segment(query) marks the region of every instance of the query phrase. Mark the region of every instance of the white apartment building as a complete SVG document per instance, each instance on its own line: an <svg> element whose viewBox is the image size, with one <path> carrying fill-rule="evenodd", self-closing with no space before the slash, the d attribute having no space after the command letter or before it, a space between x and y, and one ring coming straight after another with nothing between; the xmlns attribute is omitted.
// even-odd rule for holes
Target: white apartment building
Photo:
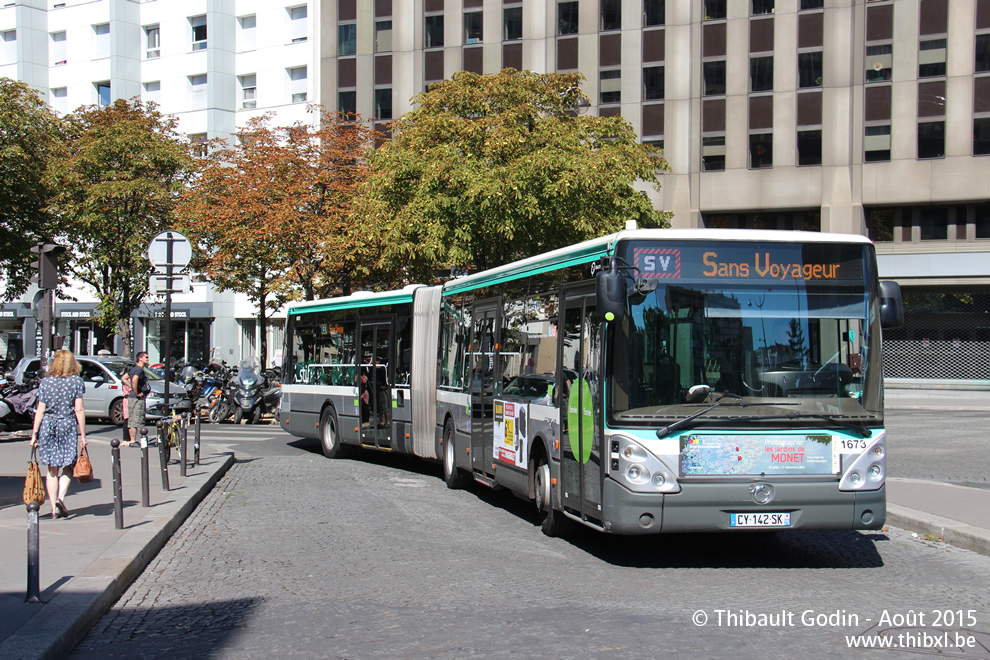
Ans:
<svg viewBox="0 0 990 660"><path fill-rule="evenodd" d="M20 0L0 8L0 76L22 80L42 92L57 111L64 114L84 105L103 104L136 97L159 104L161 112L177 116L179 131L193 140L226 138L255 115L273 112L277 124L312 123L316 117L307 111L307 104L318 99L318 3L301 0ZM243 295L216 292L208 283L194 282L192 293L174 295L172 307L172 356L205 360L213 351L230 363L257 352L256 310ZM76 353L91 354L106 346L106 332L92 321L96 296L79 283L68 293L80 302L56 302L57 332ZM0 358L11 359L37 351L36 326L30 307L33 290L20 302L4 304L0 310ZM153 361L159 361L164 322L162 304L152 301L133 318L136 350L147 349ZM268 364L280 352L282 319L275 320L268 336Z"/></svg>

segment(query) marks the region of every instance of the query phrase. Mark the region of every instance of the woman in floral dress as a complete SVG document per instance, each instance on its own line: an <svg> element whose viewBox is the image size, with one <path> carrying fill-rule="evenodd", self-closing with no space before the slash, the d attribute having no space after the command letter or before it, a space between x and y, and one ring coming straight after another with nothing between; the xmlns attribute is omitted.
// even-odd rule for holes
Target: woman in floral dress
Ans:
<svg viewBox="0 0 990 660"><path fill-rule="evenodd" d="M48 467L46 483L48 498L52 505L52 518L67 518L69 514L64 504L64 498L71 480L72 470L80 450L87 445L85 434L85 415L83 404L84 383L79 375L81 368L69 350L58 350L55 355L39 387L38 402L30 445L39 448L40 462Z"/></svg>

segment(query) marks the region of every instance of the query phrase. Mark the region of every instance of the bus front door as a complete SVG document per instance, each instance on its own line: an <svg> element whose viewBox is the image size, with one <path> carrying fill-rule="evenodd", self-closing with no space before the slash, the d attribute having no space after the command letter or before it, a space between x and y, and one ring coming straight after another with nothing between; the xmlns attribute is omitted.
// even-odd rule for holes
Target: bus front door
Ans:
<svg viewBox="0 0 990 660"><path fill-rule="evenodd" d="M599 525L602 519L601 502L602 469L600 415L600 323L595 307L595 292L583 288L565 292L562 340L560 344L560 368L558 372L563 395L563 408L561 416L561 499L563 507L569 513Z"/></svg>
<svg viewBox="0 0 990 660"><path fill-rule="evenodd" d="M474 311L471 343L470 347L471 363L470 389L471 403L472 465L474 472L490 476L494 474L493 461L493 413L497 357L495 353L495 326L496 312L495 308L483 309L476 307Z"/></svg>
<svg viewBox="0 0 990 660"><path fill-rule="evenodd" d="M391 370L394 364L391 322L362 322L360 328L361 363L358 370L358 378L361 421L361 444L371 447L390 449L392 445L391 439L392 413Z"/></svg>

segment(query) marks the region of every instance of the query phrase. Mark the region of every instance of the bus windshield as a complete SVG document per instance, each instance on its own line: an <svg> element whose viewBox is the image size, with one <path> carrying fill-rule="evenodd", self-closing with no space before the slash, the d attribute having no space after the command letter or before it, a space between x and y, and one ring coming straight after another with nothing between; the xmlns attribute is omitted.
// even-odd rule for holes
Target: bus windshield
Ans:
<svg viewBox="0 0 990 660"><path fill-rule="evenodd" d="M879 329L870 325L871 290L862 274L872 270L872 262L864 256L864 245L839 245L831 253L818 244L811 252L801 245L748 245L744 246L683 246L676 255L680 266L676 277L651 277L650 262L629 245L623 254L630 265L627 318L615 326L611 355L610 418L619 425L648 424L687 416L714 402L739 402L744 405L725 405L704 415L707 423L732 418L733 423L746 424L745 419L781 414L818 413L865 422L879 421L882 408L879 391L879 351L871 357L871 349L878 348ZM770 276L768 263L779 264L776 277ZM832 272L832 278L814 278L815 273ZM793 277L782 276L784 266L791 268ZM836 275L848 265L844 278Z"/></svg>

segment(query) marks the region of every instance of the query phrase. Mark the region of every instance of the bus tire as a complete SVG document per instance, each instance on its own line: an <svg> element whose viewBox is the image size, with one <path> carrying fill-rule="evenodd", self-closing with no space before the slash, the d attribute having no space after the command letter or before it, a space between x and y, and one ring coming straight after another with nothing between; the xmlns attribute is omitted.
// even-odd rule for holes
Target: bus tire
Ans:
<svg viewBox="0 0 990 660"><path fill-rule="evenodd" d="M320 438L322 450L325 456L332 459L345 457L347 448L342 445L338 431L338 426L337 417L332 407L327 407L322 414L320 424Z"/></svg>
<svg viewBox="0 0 990 660"><path fill-rule="evenodd" d="M551 480L551 474L549 465L545 458L541 456L535 460L534 479L534 487L535 499L542 531L546 535L552 537L565 536L571 526L569 521L562 512L554 509L552 501Z"/></svg>
<svg viewBox="0 0 990 660"><path fill-rule="evenodd" d="M442 453L443 457L444 479L446 484L449 489L459 489L463 488L467 485L468 477L456 465L456 461L454 437L454 429L452 421L449 418L444 425Z"/></svg>

